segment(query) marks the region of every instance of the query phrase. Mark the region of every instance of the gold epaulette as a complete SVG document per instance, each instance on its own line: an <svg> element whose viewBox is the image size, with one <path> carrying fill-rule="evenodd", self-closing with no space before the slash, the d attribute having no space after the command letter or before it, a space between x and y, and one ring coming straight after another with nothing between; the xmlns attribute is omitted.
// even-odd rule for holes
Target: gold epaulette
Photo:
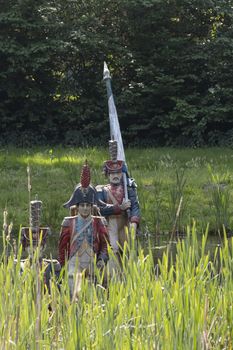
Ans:
<svg viewBox="0 0 233 350"><path fill-rule="evenodd" d="M70 216L64 217L63 221L61 225L62 226L66 227L70 226L70 221L76 219L77 218L77 214L76 216Z"/></svg>

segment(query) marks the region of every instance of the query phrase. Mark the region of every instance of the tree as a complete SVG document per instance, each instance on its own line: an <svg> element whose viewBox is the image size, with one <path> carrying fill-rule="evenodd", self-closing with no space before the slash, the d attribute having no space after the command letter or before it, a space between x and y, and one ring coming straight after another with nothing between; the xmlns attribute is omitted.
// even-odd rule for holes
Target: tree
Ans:
<svg viewBox="0 0 233 350"><path fill-rule="evenodd" d="M102 81L103 62L107 61L113 79L112 84L124 140L129 144L145 144L162 145L169 144L191 145L233 143L232 104L232 11L232 1L203 0L99 0L73 1L68 0L46 1L21 0L9 1L3 0L2 12L0 16L0 57L2 65L0 87L1 136L18 142L20 134L23 140L30 135L29 141L35 142L39 133L39 141L79 144L89 143L98 144L101 139L107 141L109 133L107 105L105 87Z"/></svg>
<svg viewBox="0 0 233 350"><path fill-rule="evenodd" d="M40 135L40 139L49 136L46 132L49 126L51 128L54 122L55 114L58 104L55 98L59 77L56 73L60 71L59 67L60 65L58 58L62 45L57 35L58 29L62 29L61 23L55 23L49 20L49 15L53 10L52 5L43 0L35 1L32 0L8 1L3 0L3 8L0 17L0 59L2 64L0 84L0 104L1 122L0 131L3 136L11 138L11 141L16 142L18 138L24 138L30 136L34 138Z"/></svg>

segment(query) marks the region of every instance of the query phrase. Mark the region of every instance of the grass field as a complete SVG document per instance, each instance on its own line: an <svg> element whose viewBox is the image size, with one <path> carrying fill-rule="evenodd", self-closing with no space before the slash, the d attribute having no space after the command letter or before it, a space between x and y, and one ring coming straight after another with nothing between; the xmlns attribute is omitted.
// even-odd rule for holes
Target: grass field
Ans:
<svg viewBox="0 0 233 350"><path fill-rule="evenodd" d="M232 226L233 164L233 151L229 149L214 148L208 149L183 149L158 148L154 149L130 149L125 152L130 175L136 179L142 215L141 230L153 233L168 232L173 228L178 207L182 196L182 203L180 213L177 222L177 230L182 231L195 220L198 232L204 232L208 223L210 232L215 233L222 228L223 223L229 230ZM63 217L68 214L67 210L63 209L62 204L68 200L75 186L79 181L81 167L85 160L89 161L91 167L92 181L94 185L106 183L107 179L102 175L102 164L109 156L106 149L87 148L88 149L58 148L54 149L0 149L0 185L1 189L0 204L0 212L7 208L9 221L13 222L15 232L17 232L20 225L28 225L28 210L27 165L30 164L32 189L31 193L31 200L37 194L39 199L43 201L43 223L50 226L53 232L57 235ZM0 216L0 225L3 220Z"/></svg>
<svg viewBox="0 0 233 350"><path fill-rule="evenodd" d="M0 349L7 349L137 349L172 349L233 349L233 278L232 274L233 260L233 238L222 237L222 244L217 246L212 257L206 250L207 231L206 227L209 222L210 232L215 233L222 228L222 223L229 229L232 224L232 179L233 157L231 149L191 149L135 149L127 150L126 155L130 172L137 182L142 214L141 231L150 232L153 236L157 232L170 232L174 226L177 210L182 197L181 211L176 223L176 229L181 231L185 228L188 233L186 238L177 243L175 256L171 254L169 243L156 266L149 246L147 255L141 248L137 257L132 246L130 259L124 258L122 277L113 276L109 284L108 292L98 282L96 286L85 281L78 301L74 304L70 301L66 268L63 272L63 280L59 291L53 278L51 294L43 293L43 271L38 271L36 255L33 261L32 267L21 274L19 261L22 255L20 247L16 250L17 262L12 254L6 262L4 249L0 266ZM69 213L61 206L69 197L79 179L80 170L83 163L87 158L92 168L92 184L99 184L107 182L101 172L102 162L109 157L105 149L67 149L57 148L28 150L16 149L1 149L0 156L0 212L7 208L9 221L13 221L14 228L12 234L16 239L21 225L28 225L28 213L27 165L30 164L32 189L31 194L32 199L37 194L44 204L43 224L50 226L53 233L54 245L56 245L62 218Z"/></svg>

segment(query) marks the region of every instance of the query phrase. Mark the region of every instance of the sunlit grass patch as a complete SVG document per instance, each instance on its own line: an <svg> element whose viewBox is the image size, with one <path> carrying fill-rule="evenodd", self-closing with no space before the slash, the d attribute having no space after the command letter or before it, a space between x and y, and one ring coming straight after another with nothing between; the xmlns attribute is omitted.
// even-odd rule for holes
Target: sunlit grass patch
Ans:
<svg viewBox="0 0 233 350"><path fill-rule="evenodd" d="M220 174L222 178L227 179L226 185L230 195L228 212L233 210L232 198L233 180L230 175L233 171L233 157L230 149L214 148L194 149L151 148L143 149L133 148L126 150L126 157L130 175L135 178L138 188L138 193L142 212L141 231L148 230L152 233L159 232L171 232L181 195L179 180L184 173L185 185L182 191L183 199L179 224L181 229L191 223L193 218L197 221L198 231L202 232L209 221L211 231L217 233L219 229L216 219L216 212L211 205L212 197L209 169L210 165L213 175ZM1 212L7 207L9 214L9 219L14 221L14 230L18 228L21 223L28 222L28 200L26 167L30 163L32 179L32 200L37 193L44 204L43 224L51 226L52 232L58 233L63 216L69 214L61 205L68 200L75 186L79 181L80 171L83 164L87 158L91 168L92 183L96 185L105 183L109 180L103 176L102 169L103 163L109 156L107 148L86 148L60 147L48 148L27 149L5 148L0 150L0 184L1 188L0 205ZM228 224L231 229L232 220L231 216Z"/></svg>

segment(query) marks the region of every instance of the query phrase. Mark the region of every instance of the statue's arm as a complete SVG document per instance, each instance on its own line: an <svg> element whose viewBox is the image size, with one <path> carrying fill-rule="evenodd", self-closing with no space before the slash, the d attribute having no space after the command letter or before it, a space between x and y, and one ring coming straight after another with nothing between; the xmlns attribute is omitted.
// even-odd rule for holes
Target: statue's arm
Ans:
<svg viewBox="0 0 233 350"><path fill-rule="evenodd" d="M107 203L107 190L102 186L98 186L96 187L97 193L97 204L99 208L101 215L105 217L112 215L118 215L122 213L122 210L121 210L119 205L117 204L111 204Z"/></svg>
<svg viewBox="0 0 233 350"><path fill-rule="evenodd" d="M131 223L135 223L138 225L140 221L140 210L139 201L137 193L137 187L133 179L132 179L128 187L128 195L131 202L130 213L130 221Z"/></svg>
<svg viewBox="0 0 233 350"><path fill-rule="evenodd" d="M102 260L106 263L108 260L108 252L109 238L107 226L105 224L102 219L99 219L98 225L99 241L99 253L97 257L97 260Z"/></svg>
<svg viewBox="0 0 233 350"><path fill-rule="evenodd" d="M61 227L59 242L59 250L58 259L62 267L64 265L66 260L69 258L70 248L70 244L71 232L70 227L64 226Z"/></svg>

